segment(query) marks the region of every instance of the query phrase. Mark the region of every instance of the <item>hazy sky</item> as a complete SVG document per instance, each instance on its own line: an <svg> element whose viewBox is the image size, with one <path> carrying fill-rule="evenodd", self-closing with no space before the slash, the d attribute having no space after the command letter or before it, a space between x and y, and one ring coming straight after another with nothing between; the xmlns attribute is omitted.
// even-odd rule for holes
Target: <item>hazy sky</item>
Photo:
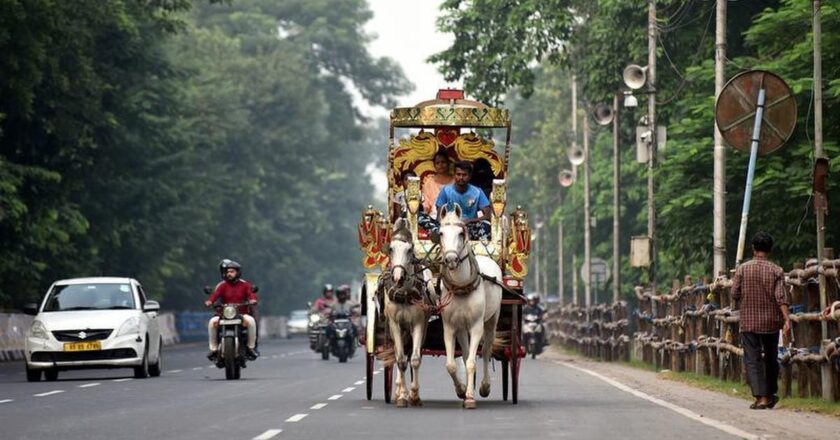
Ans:
<svg viewBox="0 0 840 440"><path fill-rule="evenodd" d="M453 38L452 34L437 32L435 24L439 11L440 0L367 0L374 15L364 29L375 38L370 45L370 51L375 56L387 56L399 63L408 79L415 85L415 89L410 95L398 97L399 106L410 106L425 100L432 99L439 88L456 86L445 82L434 66L425 62L429 56L449 47ZM376 109L364 108L372 114L386 116L388 111L384 109Z"/></svg>

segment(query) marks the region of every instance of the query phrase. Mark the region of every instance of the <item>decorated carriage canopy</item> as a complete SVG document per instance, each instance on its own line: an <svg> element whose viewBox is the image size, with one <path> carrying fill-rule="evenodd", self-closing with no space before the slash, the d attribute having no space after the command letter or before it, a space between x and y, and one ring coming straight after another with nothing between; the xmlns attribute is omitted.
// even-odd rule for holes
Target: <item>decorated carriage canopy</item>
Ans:
<svg viewBox="0 0 840 440"><path fill-rule="evenodd" d="M425 187L435 173L433 158L439 152L445 153L452 163L459 160L473 163L473 184L489 192L493 179L505 179L507 172L507 160L509 156L510 118L508 110L490 107L479 102L465 99L463 90L444 89L438 92L437 99L422 102L413 107L393 109L391 113L391 140L389 160L389 187L393 196L402 193L405 189L406 176L415 176L420 179L421 187ZM506 129L506 141L502 152L496 151L496 142L477 133L475 129L486 131L496 128ZM419 129L419 132L407 138L400 138L398 144L394 144L393 132L401 128Z"/></svg>
<svg viewBox="0 0 840 440"><path fill-rule="evenodd" d="M432 250L427 231L418 226L418 212L423 211L419 205L424 199L427 206L435 202L422 191L429 188L436 176L434 158L442 152L450 161L449 175L454 174L453 164L458 161L467 161L474 165L470 183L483 191L491 203L490 238L470 243L476 253L492 257L504 267L506 273L520 280L527 274L527 258L530 251L530 230L527 223L527 213L519 208L505 217L506 196L510 150L511 119L508 109L490 107L479 102L465 99L463 90L446 89L438 92L436 99L422 102L413 107L393 109L391 113L388 155L388 213L383 213L369 208L364 212L359 228L360 244L365 253L364 266L369 269L388 266L387 242L390 238L389 229L398 217L407 217L416 241L415 251L420 258ZM504 145L498 145L495 134L503 130ZM396 130L409 133L395 140Z"/></svg>

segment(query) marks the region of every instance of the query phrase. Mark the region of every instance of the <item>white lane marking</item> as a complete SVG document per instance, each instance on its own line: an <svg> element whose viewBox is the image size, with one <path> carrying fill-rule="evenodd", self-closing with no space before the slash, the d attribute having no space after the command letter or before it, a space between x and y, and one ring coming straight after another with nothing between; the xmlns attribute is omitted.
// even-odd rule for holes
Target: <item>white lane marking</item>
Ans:
<svg viewBox="0 0 840 440"><path fill-rule="evenodd" d="M184 370L178 369L174 369L176 370L170 370L166 372L172 374L176 373L179 373L183 371Z"/></svg>
<svg viewBox="0 0 840 440"><path fill-rule="evenodd" d="M285 420L285 422L297 422L301 420L307 416L309 414L297 414Z"/></svg>
<svg viewBox="0 0 840 440"><path fill-rule="evenodd" d="M269 429L263 433L258 436L254 437L253 440L266 440L270 439L274 437L282 432L282 429Z"/></svg>
<svg viewBox="0 0 840 440"><path fill-rule="evenodd" d="M343 393L347 393L351 392L356 388L354 387L349 387L342 390Z"/></svg>
<svg viewBox="0 0 840 440"><path fill-rule="evenodd" d="M44 392L46 393L35 394L32 396L37 397L43 397L58 394L66 392L63 390L52 390L54 391Z"/></svg>
<svg viewBox="0 0 840 440"><path fill-rule="evenodd" d="M193 371L197 371L203 369L203 367L196 367L192 368Z"/></svg>
<svg viewBox="0 0 840 440"><path fill-rule="evenodd" d="M365 383L365 381L364 380L360 380L355 382L354 381L354 385L361 385Z"/></svg>
<svg viewBox="0 0 840 440"><path fill-rule="evenodd" d="M314 405L309 409L318 410L323 408L328 405L327 404L327 403L318 403Z"/></svg>
<svg viewBox="0 0 840 440"><path fill-rule="evenodd" d="M124 378L120 379L116 379L112 381L117 383L121 382L125 382L133 380L133 378Z"/></svg>
<svg viewBox="0 0 840 440"><path fill-rule="evenodd" d="M278 357L277 355L273 355L272 357L271 355L271 359L277 359Z"/></svg>
<svg viewBox="0 0 840 440"><path fill-rule="evenodd" d="M0 404L5 403L13 402L13 399L3 399L5 400L0 400Z"/></svg>
<svg viewBox="0 0 840 440"><path fill-rule="evenodd" d="M742 430L717 420L702 416L690 410L639 391L610 378L593 371L565 362L557 361L556 363L585 373L597 378L621 390L671 410L688 418L712 427L743 439L760 440L759 436Z"/></svg>
<svg viewBox="0 0 840 440"><path fill-rule="evenodd" d="M77 386L80 388L88 388L97 386L101 384L102 383L90 383L81 385Z"/></svg>
<svg viewBox="0 0 840 440"><path fill-rule="evenodd" d="M329 397L328 400L337 400L344 396L342 394L338 394Z"/></svg>
<svg viewBox="0 0 840 440"><path fill-rule="evenodd" d="M374 375L377 375L381 372L378 370L373 372Z"/></svg>

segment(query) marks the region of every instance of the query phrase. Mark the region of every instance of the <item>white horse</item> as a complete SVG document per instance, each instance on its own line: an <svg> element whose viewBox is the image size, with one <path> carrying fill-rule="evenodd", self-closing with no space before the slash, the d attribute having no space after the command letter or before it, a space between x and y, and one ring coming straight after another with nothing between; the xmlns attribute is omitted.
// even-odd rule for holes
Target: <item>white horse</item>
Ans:
<svg viewBox="0 0 840 440"><path fill-rule="evenodd" d="M432 274L427 268L420 273L416 272L420 269L415 265L412 235L405 220L399 218L394 226L394 231L390 245L390 269L392 285L385 290L384 309L394 346L397 367L396 390L396 407L406 407L408 402L413 406L421 405L419 394L419 370L421 362L421 350L426 333L429 309L423 306L431 301L427 294L426 285ZM412 377L410 395L405 385L405 372L407 365L403 336L404 329L412 340L412 351L410 361Z"/></svg>
<svg viewBox="0 0 840 440"><path fill-rule="evenodd" d="M451 376L458 396L464 400L464 408L472 409L477 406L474 398L476 358L478 348L481 343L484 368L480 391L481 397L487 397L490 392L489 367L496 327L500 314L502 291L500 286L482 277L481 274L501 282L502 272L498 265L489 257L475 256L470 246L467 228L461 217L463 212L457 203L451 212L445 206L441 208L440 243L443 262L441 269L443 303L446 304L441 313L447 359L446 368ZM455 359L455 347L456 337L461 348L466 370L467 385L466 389L458 377Z"/></svg>

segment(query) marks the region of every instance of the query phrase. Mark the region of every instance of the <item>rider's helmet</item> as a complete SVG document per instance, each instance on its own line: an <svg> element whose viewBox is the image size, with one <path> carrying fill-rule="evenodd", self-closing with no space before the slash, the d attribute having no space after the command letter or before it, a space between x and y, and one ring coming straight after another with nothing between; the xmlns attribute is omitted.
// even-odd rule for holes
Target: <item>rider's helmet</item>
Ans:
<svg viewBox="0 0 840 440"><path fill-rule="evenodd" d="M238 262L225 258L220 262L219 266L220 276L224 281L227 269L231 268L236 269L237 272L236 279L239 279L242 275L242 267Z"/></svg>
<svg viewBox="0 0 840 440"><path fill-rule="evenodd" d="M350 297L350 286L346 284L345 284L338 286L337 293L337 297L338 301L343 302L349 299Z"/></svg>
<svg viewBox="0 0 840 440"><path fill-rule="evenodd" d="M324 285L322 292L322 296L326 298L332 298L334 293L334 289L332 285L328 283Z"/></svg>
<svg viewBox="0 0 840 440"><path fill-rule="evenodd" d="M534 307L538 305L540 300L539 295L536 293L532 293L527 296L528 305Z"/></svg>

